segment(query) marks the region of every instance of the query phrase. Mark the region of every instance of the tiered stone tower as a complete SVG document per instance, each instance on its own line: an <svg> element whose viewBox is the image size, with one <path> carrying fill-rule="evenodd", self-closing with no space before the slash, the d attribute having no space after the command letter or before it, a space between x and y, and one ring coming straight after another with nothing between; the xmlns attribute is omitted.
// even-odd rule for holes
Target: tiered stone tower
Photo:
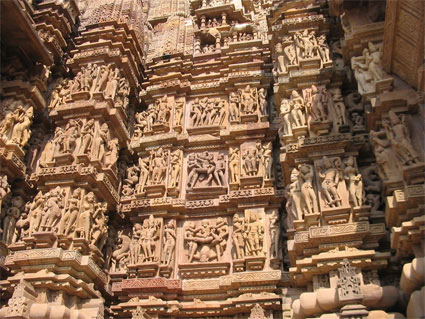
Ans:
<svg viewBox="0 0 425 319"><path fill-rule="evenodd" d="M425 199L424 126L424 8L420 1L404 0L387 1L309 0L164 0L40 1L6 0L1 2L0 222L1 318L18 319L43 318L222 319L358 319L423 318L425 314L424 203Z"/></svg>

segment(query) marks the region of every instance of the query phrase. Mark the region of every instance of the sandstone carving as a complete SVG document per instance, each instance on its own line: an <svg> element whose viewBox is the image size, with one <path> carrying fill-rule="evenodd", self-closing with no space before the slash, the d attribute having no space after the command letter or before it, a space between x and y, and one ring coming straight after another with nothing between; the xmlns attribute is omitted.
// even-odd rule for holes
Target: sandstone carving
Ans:
<svg viewBox="0 0 425 319"><path fill-rule="evenodd" d="M1 1L0 118L0 247L1 297L0 318L96 318L315 319L418 318L423 317L425 167L423 133L423 3L419 1L267 0L190 0L8 1Z"/></svg>

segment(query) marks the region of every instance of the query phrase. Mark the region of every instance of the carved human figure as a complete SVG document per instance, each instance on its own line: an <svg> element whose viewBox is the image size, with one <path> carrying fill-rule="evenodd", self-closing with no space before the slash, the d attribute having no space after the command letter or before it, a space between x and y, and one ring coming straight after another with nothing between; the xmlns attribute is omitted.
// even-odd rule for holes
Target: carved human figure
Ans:
<svg viewBox="0 0 425 319"><path fill-rule="evenodd" d="M58 185L55 189L49 191L45 196L46 202L42 205L44 205L43 210L43 214L40 225L40 231L54 231L62 215L63 203L62 205L64 195L63 190Z"/></svg>
<svg viewBox="0 0 425 319"><path fill-rule="evenodd" d="M85 195L81 210L76 222L74 234L73 238L83 238L89 241L90 230L93 222L92 219L95 209L95 196L93 192L89 192L89 193Z"/></svg>
<svg viewBox="0 0 425 319"><path fill-rule="evenodd" d="M185 99L183 97L181 98L176 99L174 110L174 126L180 126L182 125L183 111L185 103Z"/></svg>
<svg viewBox="0 0 425 319"><path fill-rule="evenodd" d="M303 99L297 91L293 90L291 94L291 99L290 103L292 108L291 113L292 118L295 123L295 127L304 126L306 125L306 123L304 111L304 101Z"/></svg>
<svg viewBox="0 0 425 319"><path fill-rule="evenodd" d="M229 151L230 158L229 159L229 163L230 179L231 183L238 183L239 181L240 171L240 167L239 150L236 146L235 148L230 148Z"/></svg>
<svg viewBox="0 0 425 319"><path fill-rule="evenodd" d="M257 148L253 147L249 147L242 156L242 160L243 162L242 166L244 173L245 176L256 176L259 172L259 167L261 159L261 154Z"/></svg>
<svg viewBox="0 0 425 319"><path fill-rule="evenodd" d="M167 155L162 148L159 148L156 152L154 149L151 153L150 166L150 170L151 174L150 177L150 183L153 185L163 184L166 174L167 166Z"/></svg>
<svg viewBox="0 0 425 319"><path fill-rule="evenodd" d="M369 41L368 44L368 48L369 50L364 52L371 54L370 55L365 57L366 59L366 63L368 66L368 71L372 74L374 81L378 81L383 79L386 75L382 68L382 63L381 59L382 53L379 47L379 46L376 45Z"/></svg>
<svg viewBox="0 0 425 319"><path fill-rule="evenodd" d="M314 175L313 170L313 166L308 164L299 164L300 175L301 191L302 199L302 203L304 206L306 214L311 214L319 212L317 201L316 193L313 186L313 181Z"/></svg>
<svg viewBox="0 0 425 319"><path fill-rule="evenodd" d="M3 229L2 240L7 244L11 244L15 231L15 227L21 213L21 209L24 204L22 197L18 195L13 197L11 201L11 205L6 211L6 215L3 220Z"/></svg>
<svg viewBox="0 0 425 319"><path fill-rule="evenodd" d="M269 224L270 246L270 251L269 253L271 258L277 258L279 257L279 253L280 231L280 226L278 213L275 209L270 216L269 219Z"/></svg>
<svg viewBox="0 0 425 319"><path fill-rule="evenodd" d="M0 174L0 218L4 217L3 216L2 213L2 209L3 201L9 197L11 189L9 184L7 175L3 175L2 177Z"/></svg>
<svg viewBox="0 0 425 319"><path fill-rule="evenodd" d="M233 245L235 248L236 255L236 259L243 259L244 257L244 248L245 244L244 239L244 219L238 215L236 213L233 217L233 234L232 232Z"/></svg>
<svg viewBox="0 0 425 319"><path fill-rule="evenodd" d="M297 56L296 51L294 47L293 43L292 43L288 45L283 49L284 55L288 62L288 65L295 65L297 62Z"/></svg>
<svg viewBox="0 0 425 319"><path fill-rule="evenodd" d="M68 200L68 206L63 216L60 221L58 233L61 234L68 235L70 234L79 214L81 198L82 194L82 188L76 188Z"/></svg>
<svg viewBox="0 0 425 319"><path fill-rule="evenodd" d="M194 239L195 234L197 230L193 221L189 221L185 226L184 231L184 239L187 244L187 249L188 249L187 253L188 257L188 261L190 264L193 260L196 250L197 250L198 244Z"/></svg>
<svg viewBox="0 0 425 319"><path fill-rule="evenodd" d="M170 184L169 182L170 187L178 187L179 185L182 166L182 152L181 150L177 150L172 153L171 152L170 161L171 170L170 179Z"/></svg>
<svg viewBox="0 0 425 319"><path fill-rule="evenodd" d="M390 110L388 113L389 117L389 121L383 121L383 125L385 129L387 137L391 144L395 152L401 161L402 165L408 166L419 162L419 157L417 153L414 149L411 141L409 131L407 127L405 117L403 114L399 118L394 111Z"/></svg>
<svg viewBox="0 0 425 319"><path fill-rule="evenodd" d="M193 127L197 127L200 121L203 114L203 106L200 101L199 98L197 98L192 102L191 106L191 110L190 115L191 122Z"/></svg>
<svg viewBox="0 0 425 319"><path fill-rule="evenodd" d="M211 233L214 239L211 243L212 246L215 247L217 260L220 261L223 254L226 249L227 245L227 240L229 235L229 231L227 221L227 219L222 217L217 217L215 226L212 228L212 232Z"/></svg>
<svg viewBox="0 0 425 319"><path fill-rule="evenodd" d="M354 74L359 86L360 93L365 92L373 91L373 86L376 82L384 79L386 75L382 68L382 63L381 59L382 53L380 48L376 45L371 42L368 42L368 48L364 48L362 56L356 57L352 57L351 60L352 69L354 70Z"/></svg>
<svg viewBox="0 0 425 319"><path fill-rule="evenodd" d="M358 87L359 92L363 94L367 92L370 92L374 90L372 81L372 77L370 75L367 71L367 66L361 63L352 61L352 64L351 64Z"/></svg>
<svg viewBox="0 0 425 319"><path fill-rule="evenodd" d="M330 61L330 53L329 48L326 42L326 36L323 34L317 38L317 43L319 52L322 62L322 64Z"/></svg>
<svg viewBox="0 0 425 319"><path fill-rule="evenodd" d="M263 146L262 151L262 162L264 169L265 173L264 178L266 179L270 179L272 178L273 158L273 153L272 144L273 143L269 142Z"/></svg>
<svg viewBox="0 0 425 319"><path fill-rule="evenodd" d="M102 65L101 67L100 65L100 70L97 76L96 86L95 88L95 92L104 92L104 91L106 87L109 76L110 69L109 66Z"/></svg>
<svg viewBox="0 0 425 319"><path fill-rule="evenodd" d="M93 226L91 229L91 235L90 233L91 241L91 245L96 246L101 252L104 245L105 245L108 233L108 224L109 218L107 214L107 202L102 203L96 203L94 215L92 216L93 220Z"/></svg>
<svg viewBox="0 0 425 319"><path fill-rule="evenodd" d="M77 139L80 137L80 131L81 127L79 122L73 119L70 119L65 128L64 135L64 147L63 152L66 153L71 153L74 151L76 144Z"/></svg>
<svg viewBox="0 0 425 319"><path fill-rule="evenodd" d="M267 93L264 88L260 88L258 91L258 102L260 113L260 114L264 116L267 115L267 103L266 96L267 98Z"/></svg>
<svg viewBox="0 0 425 319"><path fill-rule="evenodd" d="M216 162L215 168L212 175L211 174L208 181L207 179L207 184L208 184L213 180L215 180L218 185L221 186L225 186L225 179L226 163L225 159L224 154L219 153L216 158L215 164Z"/></svg>
<svg viewBox="0 0 425 319"><path fill-rule="evenodd" d="M136 193L143 193L149 177L149 165L150 161L149 157L145 157L143 158L139 158L138 161L139 165L140 166L132 168L129 172L127 168L127 176L128 181L126 183L129 185L135 185L137 182ZM131 174L131 176L129 175L128 174ZM140 176L139 174L140 171Z"/></svg>
<svg viewBox="0 0 425 319"><path fill-rule="evenodd" d="M31 205L31 201L28 201L24 206L24 208L15 226L15 231L12 239L12 243L16 243L17 241L21 241L23 237L24 238L28 236L29 224L29 216Z"/></svg>
<svg viewBox="0 0 425 319"><path fill-rule="evenodd" d="M138 263L141 250L142 232L142 225L139 223L135 223L133 227L132 232L131 240L129 250L130 260L130 264L136 264Z"/></svg>
<svg viewBox="0 0 425 319"><path fill-rule="evenodd" d="M106 150L106 146L109 140L109 128L107 123L103 123L97 133L97 137L93 140L92 147L91 152L92 150L91 158L102 163L103 161Z"/></svg>
<svg viewBox="0 0 425 319"><path fill-rule="evenodd" d="M295 33L294 38L296 44L299 51L299 53L300 57L304 59L311 58L314 56L315 51L317 51L317 40L313 30L310 34L306 28L303 32L299 31Z"/></svg>
<svg viewBox="0 0 425 319"><path fill-rule="evenodd" d="M61 92L62 86L60 83L52 92L51 99L50 97L50 102L48 106L48 110L50 111L54 109L59 103L61 99L59 94L60 90Z"/></svg>
<svg viewBox="0 0 425 319"><path fill-rule="evenodd" d="M15 123L18 123L22 121L25 113L25 111L22 105L18 105L13 110L11 105L7 108L5 108L6 114L5 114L0 126L0 134L6 141L10 140L12 135Z"/></svg>
<svg viewBox="0 0 425 319"><path fill-rule="evenodd" d="M245 248L245 254L249 256L259 256L263 254L263 249L264 227L261 221L256 213L251 213L245 221L245 226L244 237L246 245Z"/></svg>
<svg viewBox="0 0 425 319"><path fill-rule="evenodd" d="M331 162L328 157L324 156L322 160L322 166L319 171L319 176L321 179L321 187L323 196L326 206L331 207L338 207L342 205L342 201L338 192L337 188L341 178L341 174L337 168L333 166Z"/></svg>
<svg viewBox="0 0 425 319"><path fill-rule="evenodd" d="M216 161L214 159L214 155L207 151L197 154L190 154L188 157L188 161L187 165L188 173L187 184L188 188L192 188L196 186L201 176L206 181L205 185L211 185L211 182L215 180L218 185L221 185L220 182L223 182L225 165L224 157L222 157Z"/></svg>
<svg viewBox="0 0 425 319"><path fill-rule="evenodd" d="M156 247L157 247L160 234L159 235L160 229L160 222L154 219L153 215L150 215L148 219L144 219L143 226L141 237L141 241L142 253L143 262L150 262L157 261L158 257L154 254L156 254Z"/></svg>
<svg viewBox="0 0 425 319"><path fill-rule="evenodd" d="M251 88L249 84L244 89L240 90L240 97L241 113L246 114L253 114L256 110L257 103L256 100L256 90L255 88Z"/></svg>
<svg viewBox="0 0 425 319"><path fill-rule="evenodd" d="M39 228L41 222L41 218L42 218L45 199L41 191L35 196L35 197L31 206L30 211L30 219L29 236L32 236L33 232L37 232Z"/></svg>
<svg viewBox="0 0 425 319"><path fill-rule="evenodd" d="M301 195L301 189L300 176L299 178L300 173L295 167L291 172L290 179L291 183L286 187L285 197L287 198L286 204L285 206L287 214L287 219L286 223L287 225L287 229L294 229L294 220L302 220Z"/></svg>
<svg viewBox="0 0 425 319"><path fill-rule="evenodd" d="M336 118L335 119L335 124L338 125L343 125L347 124L346 113L346 108L342 98L341 89L339 88L333 88L327 93L328 95L327 100L329 101L328 106L330 105L332 108Z"/></svg>
<svg viewBox="0 0 425 319"><path fill-rule="evenodd" d="M382 131L375 131L371 130L369 134L370 142L374 148L374 152L376 161L379 165L383 180L384 179L391 179L394 174L394 171L397 167L394 165L395 157L390 149L390 143L388 140L379 138L382 136L386 136L386 132Z"/></svg>
<svg viewBox="0 0 425 319"><path fill-rule="evenodd" d="M231 92L229 96L229 109L230 121L238 121L240 118L240 110L239 112L240 106L240 99L239 95L235 92Z"/></svg>
<svg viewBox="0 0 425 319"><path fill-rule="evenodd" d="M353 156L350 156L345 162L345 167L343 172L344 174L344 178L348 183L348 187L349 197L354 207L360 207L363 202L363 188L362 175L360 174L355 166L355 161Z"/></svg>
<svg viewBox="0 0 425 319"><path fill-rule="evenodd" d="M31 133L30 127L32 123L34 115L33 107L29 107L25 112L24 116L18 121L15 121L12 132L11 139L12 142L17 144L22 147L24 147L27 143L30 137Z"/></svg>
<svg viewBox="0 0 425 319"><path fill-rule="evenodd" d="M171 108L168 101L168 97L169 96L165 95L160 99L159 98L156 102L157 112L157 122L163 124L167 124L170 116L170 110Z"/></svg>
<svg viewBox="0 0 425 319"><path fill-rule="evenodd" d="M281 102L280 110L280 114L282 118L283 122L283 135L292 135L292 124L291 111L291 107L290 103L288 99L283 99Z"/></svg>
<svg viewBox="0 0 425 319"><path fill-rule="evenodd" d="M118 143L119 143L117 138L115 138L108 141L106 147L106 151L104 157L104 167L108 169L112 169L115 166L118 159L118 151L119 153L118 147Z"/></svg>
<svg viewBox="0 0 425 319"><path fill-rule="evenodd" d="M287 71L284 54L283 52L283 48L282 44L278 42L275 47L275 52L276 56L277 64L278 69L277 69L279 73L286 73Z"/></svg>
<svg viewBox="0 0 425 319"><path fill-rule="evenodd" d="M310 107L307 108L311 116L313 121L320 121L318 122L326 121L327 117L324 104L325 97L321 90L319 90L314 84L311 88L311 99L309 105Z"/></svg>
<svg viewBox="0 0 425 319"><path fill-rule="evenodd" d="M110 72L108 76L108 81L105 88L105 98L111 98L113 101L115 98L115 96L117 92L120 75L119 77L120 70L116 67L110 71Z"/></svg>
<svg viewBox="0 0 425 319"><path fill-rule="evenodd" d="M164 242L162 258L162 264L169 266L171 266L174 259L175 250L177 234L176 233L176 221L174 220L169 220L167 224L164 227Z"/></svg>
<svg viewBox="0 0 425 319"><path fill-rule="evenodd" d="M93 142L94 132L95 128L95 124L94 119L89 119L83 126L81 130L81 141L80 146L78 152L79 155L87 155L91 151Z"/></svg>
<svg viewBox="0 0 425 319"><path fill-rule="evenodd" d="M115 267L116 268L121 271L125 269L126 265L125 261L126 261L130 262L129 257L129 253L131 240L128 236L123 233L123 230L120 230L117 236L118 240L115 246L114 245L115 248L113 252L111 257L112 261L111 271L115 271Z"/></svg>
<svg viewBox="0 0 425 319"><path fill-rule="evenodd" d="M111 265L112 256L114 249L115 243L117 239L116 236L117 236L115 228L113 226L109 226L108 230L108 234L106 240L104 252L104 258L105 260L104 269L109 270Z"/></svg>

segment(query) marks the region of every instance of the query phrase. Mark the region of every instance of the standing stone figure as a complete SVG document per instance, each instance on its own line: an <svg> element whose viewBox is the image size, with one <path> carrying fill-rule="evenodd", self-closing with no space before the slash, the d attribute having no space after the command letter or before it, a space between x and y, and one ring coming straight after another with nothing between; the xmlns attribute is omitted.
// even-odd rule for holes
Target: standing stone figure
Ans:
<svg viewBox="0 0 425 319"><path fill-rule="evenodd" d="M347 180L348 184L348 189L350 200L354 207L361 207L363 200L363 186L362 177L355 166L355 161L353 156L350 156L345 163L346 165L343 172L345 180Z"/></svg>
<svg viewBox="0 0 425 319"><path fill-rule="evenodd" d="M269 224L270 246L270 258L277 258L279 257L279 253L280 231L280 226L278 212L275 210L269 218Z"/></svg>
<svg viewBox="0 0 425 319"><path fill-rule="evenodd" d="M264 227L261 221L256 213L252 213L246 218L245 223L244 238L246 243L245 248L245 254L248 256L259 256L263 255L264 233Z"/></svg>
<svg viewBox="0 0 425 319"><path fill-rule="evenodd" d="M388 113L389 117L389 121L384 121L383 125L385 129L387 137L391 144L395 152L401 161L403 165L408 166L419 162L419 157L417 153L413 148L408 129L406 123L405 116L398 117L394 111L390 110Z"/></svg>
<svg viewBox="0 0 425 319"><path fill-rule="evenodd" d="M244 238L244 219L238 215L236 213L233 217L233 234L232 232L233 245L235 248L236 255L236 259L243 259L244 257L244 245L245 247Z"/></svg>
<svg viewBox="0 0 425 319"><path fill-rule="evenodd" d="M286 188L285 196L287 199L285 208L287 213L287 229L291 229L294 228L294 224L293 224L295 220L302 220L301 196L300 173L295 167L291 172L290 179L291 182Z"/></svg>
<svg viewBox="0 0 425 319"><path fill-rule="evenodd" d="M229 163L230 179L231 183L239 183L240 167L239 150L236 146L235 148L230 148L229 151L230 154Z"/></svg>
<svg viewBox="0 0 425 319"><path fill-rule="evenodd" d="M323 165L319 171L319 177L322 179L321 186L323 197L327 207L338 207L342 205L342 201L338 192L337 188L341 178L342 177L338 169L334 167L328 157L324 156L322 160L322 165Z"/></svg>
<svg viewBox="0 0 425 319"><path fill-rule="evenodd" d="M169 220L167 224L165 225L164 230L164 242L162 260L162 264L169 266L171 266L174 258L176 242L177 235L176 234L176 221L174 220Z"/></svg>
<svg viewBox="0 0 425 319"><path fill-rule="evenodd" d="M299 165L300 172L301 192L302 198L302 202L305 208L305 213L308 214L318 213L319 211L317 201L316 193L313 186L313 180L314 174L312 165L304 164Z"/></svg>

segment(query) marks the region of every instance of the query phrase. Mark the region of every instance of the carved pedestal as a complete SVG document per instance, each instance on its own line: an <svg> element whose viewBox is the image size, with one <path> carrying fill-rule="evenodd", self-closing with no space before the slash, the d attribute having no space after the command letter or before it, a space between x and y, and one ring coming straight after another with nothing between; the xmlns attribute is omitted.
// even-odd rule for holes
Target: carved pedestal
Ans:
<svg viewBox="0 0 425 319"><path fill-rule="evenodd" d="M236 272L241 272L245 271L245 260L243 259L235 259L237 260L233 260L233 271Z"/></svg>
<svg viewBox="0 0 425 319"><path fill-rule="evenodd" d="M241 123L254 123L258 122L258 115L256 114L245 114L240 116L241 120Z"/></svg>
<svg viewBox="0 0 425 319"><path fill-rule="evenodd" d="M160 276L168 278L170 278L173 272L173 267L172 267L168 265L161 265L159 268L159 272Z"/></svg>
<svg viewBox="0 0 425 319"><path fill-rule="evenodd" d="M352 221L356 222L363 221L368 221L369 219L370 214L371 206L363 206L359 207L354 207L352 210Z"/></svg>
<svg viewBox="0 0 425 319"><path fill-rule="evenodd" d="M283 142L282 144L286 145L291 143L295 143L297 140L297 139L294 135L290 134L292 135L283 135L282 134L281 139Z"/></svg>
<svg viewBox="0 0 425 319"><path fill-rule="evenodd" d="M128 270L130 277L134 278L137 277L154 277L157 275L159 267L159 263L157 262L147 262L145 263L133 265L128 265Z"/></svg>
<svg viewBox="0 0 425 319"><path fill-rule="evenodd" d="M169 125L165 123L158 123L160 124L156 124L152 125L152 130L154 133L155 134L161 133L168 132L170 129Z"/></svg>
<svg viewBox="0 0 425 319"><path fill-rule="evenodd" d="M320 213L315 213L311 214L306 214L304 218L304 222L307 227L308 228L312 226L317 226L319 225ZM295 226L295 221L294 224Z"/></svg>
<svg viewBox="0 0 425 319"><path fill-rule="evenodd" d="M220 130L220 125L204 125L206 126L194 127L189 127L187 128L187 132L191 135L210 134L218 133Z"/></svg>
<svg viewBox="0 0 425 319"><path fill-rule="evenodd" d="M350 211L350 207L348 206L340 206L342 207L326 208L322 208L322 215L324 219L328 224L332 224L347 223L349 220Z"/></svg>
<svg viewBox="0 0 425 319"><path fill-rule="evenodd" d="M34 238L35 246L38 248L50 248L54 246L56 244L57 238L56 234L53 232L36 232L32 234Z"/></svg>
<svg viewBox="0 0 425 319"><path fill-rule="evenodd" d="M424 183L425 179L425 163L421 162L422 163L412 164L414 165L405 166L402 168L403 178L407 183L411 184L415 184Z"/></svg>
<svg viewBox="0 0 425 319"><path fill-rule="evenodd" d="M188 199L205 198L217 197L220 195L226 194L227 188L223 186L206 186L204 187L199 187L187 188L186 193Z"/></svg>
<svg viewBox="0 0 425 319"><path fill-rule="evenodd" d="M82 92L79 92L71 94L72 98L72 99L74 102L80 100L89 100L90 98L90 92L84 91L80 91Z"/></svg>
<svg viewBox="0 0 425 319"><path fill-rule="evenodd" d="M229 183L229 186L230 190L238 190L240 185L239 183Z"/></svg>
<svg viewBox="0 0 425 319"><path fill-rule="evenodd" d="M252 256L248 257L245 257L245 266L247 271L254 271L263 270L266 258L263 256Z"/></svg>
<svg viewBox="0 0 425 319"><path fill-rule="evenodd" d="M120 282L124 279L127 278L127 270L116 270L112 271L109 271L109 277L111 282Z"/></svg>
<svg viewBox="0 0 425 319"><path fill-rule="evenodd" d="M299 59L299 64L300 68L304 70L311 69L320 69L321 63L321 59L317 57L318 58Z"/></svg>
<svg viewBox="0 0 425 319"><path fill-rule="evenodd" d="M179 270L180 274L183 279L194 278L207 278L218 277L226 275L229 273L230 266L230 262L205 262L203 263L188 263L179 265Z"/></svg>
<svg viewBox="0 0 425 319"><path fill-rule="evenodd" d="M270 261L270 267L274 269L280 269L281 267L281 261L282 263L281 259L277 258L271 258Z"/></svg>
<svg viewBox="0 0 425 319"><path fill-rule="evenodd" d="M65 154L60 154L55 156L55 162L57 165L58 166L63 166L68 165L74 161L73 155L70 153L63 153Z"/></svg>
<svg viewBox="0 0 425 319"><path fill-rule="evenodd" d="M261 176L243 176L245 177L240 177L240 180L241 188L259 188L262 186L263 182L263 177Z"/></svg>
<svg viewBox="0 0 425 319"><path fill-rule="evenodd" d="M315 122L311 121L309 124L310 130L316 134L317 135L324 135L329 133L331 129L332 125L332 122L328 121L319 122Z"/></svg>
<svg viewBox="0 0 425 319"><path fill-rule="evenodd" d="M306 126L300 126L292 128L292 130L293 136L297 139L302 136L304 136L304 137L308 135L308 127Z"/></svg>
<svg viewBox="0 0 425 319"><path fill-rule="evenodd" d="M90 249L88 241L84 238L74 238L70 249L72 249L76 250L82 254L84 255L90 253Z"/></svg>
<svg viewBox="0 0 425 319"><path fill-rule="evenodd" d="M145 190L147 198L148 197L160 197L164 196L166 188L164 184L161 184L157 185L153 185L145 186Z"/></svg>
<svg viewBox="0 0 425 319"><path fill-rule="evenodd" d="M90 161L90 159L89 154L79 154L78 156L77 154L78 162L79 163L80 163L84 165L89 165Z"/></svg>

